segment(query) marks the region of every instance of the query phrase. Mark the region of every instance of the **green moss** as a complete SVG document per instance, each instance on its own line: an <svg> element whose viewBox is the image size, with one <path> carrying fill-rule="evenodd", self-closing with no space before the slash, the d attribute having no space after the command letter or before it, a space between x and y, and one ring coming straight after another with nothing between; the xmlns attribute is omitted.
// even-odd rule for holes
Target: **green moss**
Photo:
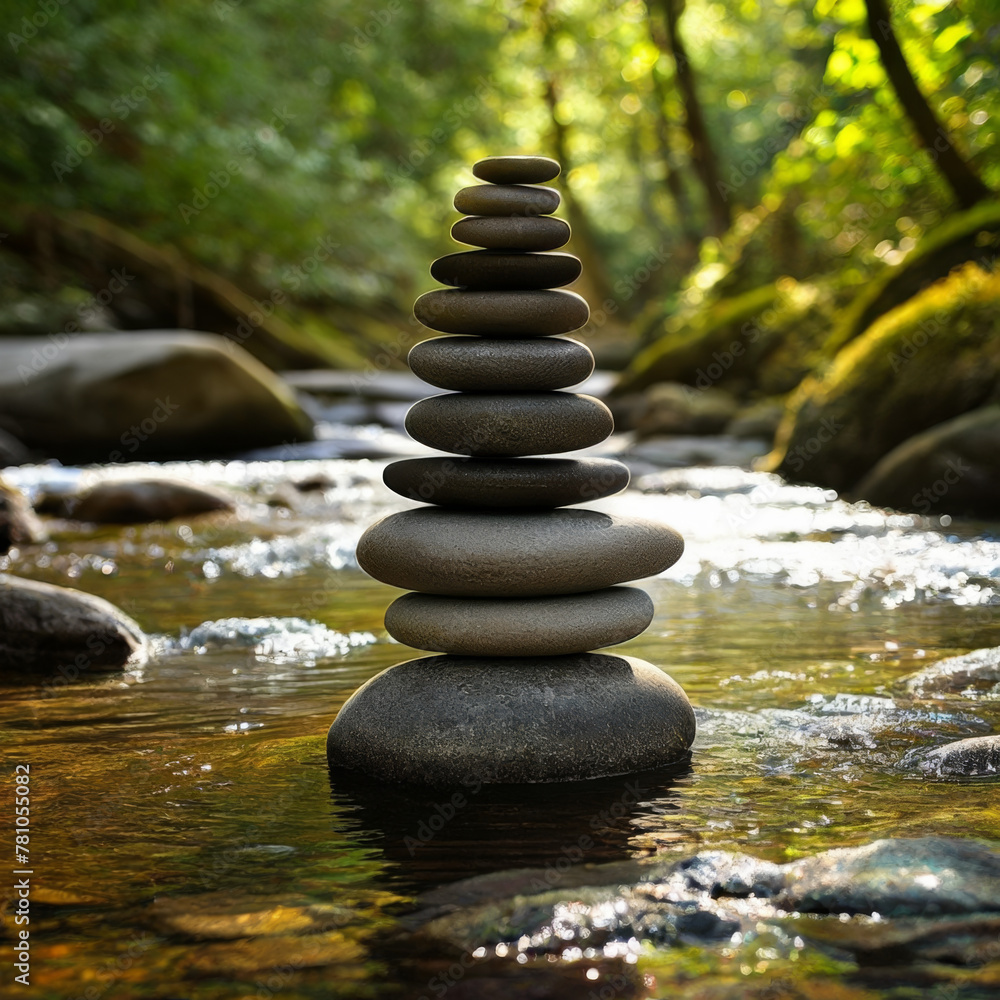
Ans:
<svg viewBox="0 0 1000 1000"><path fill-rule="evenodd" d="M988 201L953 216L926 235L906 258L896 266L888 267L864 286L863 290L845 310L831 331L823 349L823 357L829 361L842 348L856 338L879 317L929 285L947 275L951 269L970 261L980 262L984 269L992 269L1000 246L1000 201Z"/></svg>
<svg viewBox="0 0 1000 1000"><path fill-rule="evenodd" d="M914 434L987 403L996 397L1000 368L1000 275L988 275L971 262L881 317L839 352L826 373L805 380L791 401L767 466L791 477L844 490L856 483L885 453Z"/></svg>

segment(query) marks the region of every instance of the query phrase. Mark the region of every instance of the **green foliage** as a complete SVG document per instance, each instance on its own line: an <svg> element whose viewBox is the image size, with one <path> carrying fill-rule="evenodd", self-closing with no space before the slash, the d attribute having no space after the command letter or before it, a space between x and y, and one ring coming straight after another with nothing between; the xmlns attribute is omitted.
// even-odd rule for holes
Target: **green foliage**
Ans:
<svg viewBox="0 0 1000 1000"><path fill-rule="evenodd" d="M476 158L493 153L565 150L562 187L589 225L574 238L592 242L593 258L604 262L619 315L629 319L651 300L655 323L677 306L681 313L791 277L835 274L837 287L860 286L887 264L897 263L953 209L931 156L920 150L881 65L861 0L690 0L679 20L735 225L724 238L704 240L709 210L692 165L691 140L658 2L586 0L193 0L148 5L132 0L7 0L0 23L8 52L0 66L0 192L3 232L19 232L32 212L84 209L219 272L255 295L279 288L304 309L332 304L408 312L413 295L430 286L428 259L449 249L450 200ZM992 0L896 4L893 23L919 85L947 130L987 185L1000 187L997 35ZM620 294L654 248L674 255L633 294Z"/></svg>

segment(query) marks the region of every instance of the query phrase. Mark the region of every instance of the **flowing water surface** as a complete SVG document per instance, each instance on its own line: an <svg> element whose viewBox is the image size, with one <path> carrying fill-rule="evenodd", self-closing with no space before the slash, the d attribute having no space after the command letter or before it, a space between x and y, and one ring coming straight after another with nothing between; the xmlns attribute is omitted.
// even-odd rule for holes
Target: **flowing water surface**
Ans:
<svg viewBox="0 0 1000 1000"><path fill-rule="evenodd" d="M134 672L68 678L58 672L3 686L0 698L6 810L11 806L13 765L31 765L32 986L18 993L5 947L0 996L190 998L425 996L784 997L980 996L974 983L910 985L869 981L843 956L806 951L789 959L760 949L754 960L694 948L580 956L576 961L453 952L410 937L407 920L418 894L472 875L530 866L586 883L587 865L661 853L683 857L714 846L779 861L888 836L952 835L1000 842L1000 786L996 779L944 779L902 765L908 751L1000 729L1000 698L982 694L921 702L902 696L896 681L938 658L1000 643L1000 539L996 526L890 514L766 476L727 469L680 470L642 477L622 496L588 506L664 519L686 536L686 555L661 578L644 582L658 609L650 629L620 649L661 666L684 686L697 710L700 732L690 760L672 771L562 786L490 790L470 779L462 789L438 793L391 789L329 775L324 733L346 697L375 672L418 653L391 641L382 628L383 609L398 592L364 576L353 563L356 538L375 517L407 505L380 485L380 462L333 460L122 467L102 475L165 474L236 488L243 498L236 514L165 524L93 529L54 524L50 543L0 557L0 570L94 592L120 605L154 637L155 657ZM85 481L91 471L23 467L10 477L27 491ZM291 483L318 477L322 488L300 493Z"/></svg>

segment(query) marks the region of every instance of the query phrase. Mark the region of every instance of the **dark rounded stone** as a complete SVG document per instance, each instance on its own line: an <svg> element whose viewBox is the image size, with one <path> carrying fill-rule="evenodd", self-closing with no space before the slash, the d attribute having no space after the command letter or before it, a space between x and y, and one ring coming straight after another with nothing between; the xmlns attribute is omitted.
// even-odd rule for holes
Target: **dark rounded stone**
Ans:
<svg viewBox="0 0 1000 1000"><path fill-rule="evenodd" d="M0 574L0 671L41 672L51 678L45 684L59 686L101 671L140 665L146 661L149 650L148 641L137 624L117 607L96 596L56 585Z"/></svg>
<svg viewBox="0 0 1000 1000"><path fill-rule="evenodd" d="M446 389L464 391L544 391L564 388L585 381L593 371L595 361L589 348L575 340L546 337L534 339L495 339L472 336L434 338L417 344L409 352L408 365L418 377L431 384Z"/></svg>
<svg viewBox="0 0 1000 1000"><path fill-rule="evenodd" d="M558 191L549 187L530 186L514 184L504 185L485 184L466 187L457 192L454 199L454 208L463 214L481 216L520 216L531 217L549 215L559 207L561 199Z"/></svg>
<svg viewBox="0 0 1000 1000"><path fill-rule="evenodd" d="M985 736L973 737L949 743L935 748L927 754L923 764L924 770L934 770L941 774L967 776L1000 775L1000 733ZM437 647L417 647L421 648L439 648Z"/></svg>
<svg viewBox="0 0 1000 1000"><path fill-rule="evenodd" d="M664 672L642 659L595 653L527 658L433 656L403 662L373 677L344 704L329 732L327 746L330 767L358 770L374 778L396 783L453 784L471 777L482 783L534 783L589 779L667 766L684 758L695 736L695 715L682 689Z"/></svg>
<svg viewBox="0 0 1000 1000"><path fill-rule="evenodd" d="M574 282L581 274L581 262L574 255L559 252L539 253L525 253L479 250L450 254L437 259L431 264L430 273L441 284L478 289L509 290L522 290L554 288Z"/></svg>
<svg viewBox="0 0 1000 1000"><path fill-rule="evenodd" d="M571 234L570 226L564 221L553 217L507 217L474 216L461 219L452 226L451 237L458 242L490 249L530 251L545 251L558 249L569 241Z"/></svg>
<svg viewBox="0 0 1000 1000"><path fill-rule="evenodd" d="M429 447L458 454L480 456L516 456L559 453L589 447L601 442L611 434L614 424L611 412L602 402L591 396L562 392L514 394L452 393L429 397L414 404L406 414L405 427L410 436Z"/></svg>
<svg viewBox="0 0 1000 1000"><path fill-rule="evenodd" d="M416 300L413 311L416 318L427 327L443 332L499 337L534 337L564 334L586 325L590 314L586 300L574 292L563 290L479 291L452 289L440 289L425 293Z"/></svg>
<svg viewBox="0 0 1000 1000"><path fill-rule="evenodd" d="M521 156L497 156L484 158L474 164L472 171L477 178L494 184L541 183L553 179L559 175L561 168L558 162L548 157L528 155Z"/></svg>
<svg viewBox="0 0 1000 1000"><path fill-rule="evenodd" d="M629 468L619 461L601 458L575 459L526 458L520 459L446 458L430 457L409 459L392 463L385 468L382 478L389 488L406 498L448 507L471 508L552 508L594 500L617 494L629 484Z"/></svg>
<svg viewBox="0 0 1000 1000"><path fill-rule="evenodd" d="M405 594L390 605L385 614L385 628L398 641L413 648L456 654L498 656L541 656L577 653L627 641L642 632L651 623L654 607L644 590L630 587L614 587L588 593L530 598L462 598L416 593Z"/></svg>
<svg viewBox="0 0 1000 1000"><path fill-rule="evenodd" d="M580 593L659 574L677 561L683 552L683 538L667 525L633 517L616 516L575 508L498 514L494 511L458 511L435 507L424 507L388 515L367 529L357 545L357 560L362 569L381 582L404 589L451 596L494 597L520 597Z"/></svg>

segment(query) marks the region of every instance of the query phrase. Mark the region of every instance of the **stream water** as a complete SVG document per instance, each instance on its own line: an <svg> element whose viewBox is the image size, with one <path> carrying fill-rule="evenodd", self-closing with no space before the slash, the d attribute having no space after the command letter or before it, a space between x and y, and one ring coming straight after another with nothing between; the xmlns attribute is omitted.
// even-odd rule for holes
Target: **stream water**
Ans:
<svg viewBox="0 0 1000 1000"><path fill-rule="evenodd" d="M4 683L0 692L5 810L15 764L31 765L31 990L13 985L9 944L3 948L0 996L107 998L530 997L926 997L938 1000L991 995L970 983L907 985L870 981L845 957L807 950L788 959L762 951L755 960L692 948L580 957L575 961L456 954L423 941L417 948L401 924L418 894L471 875L527 866L585 876L585 865L661 853L682 857L713 846L779 861L886 836L952 835L1000 842L1000 785L996 780L935 777L902 766L906 752L1000 729L1000 698L972 695L933 702L907 700L895 682L940 657L1000 644L1000 538L997 526L888 514L766 476L729 469L678 470L641 477L627 493L591 506L666 520L687 538L685 557L660 578L644 582L658 608L651 628L621 649L660 665L684 686L697 710L700 732L690 761L672 771L565 786L503 789L467 786L454 796L331 779L324 753L325 732L344 700L374 672L418 654L387 639L381 616L396 592L365 577L352 560L357 535L377 516L408 505L381 486L379 461L333 460L121 467L103 475L167 474L235 488L243 498L236 513L176 523L90 530L55 524L50 543L0 557L0 571L76 587L118 603L155 637L156 656L134 672ZM87 481L87 470L24 467L8 477L28 492ZM318 477L323 488L301 493L291 483Z"/></svg>

